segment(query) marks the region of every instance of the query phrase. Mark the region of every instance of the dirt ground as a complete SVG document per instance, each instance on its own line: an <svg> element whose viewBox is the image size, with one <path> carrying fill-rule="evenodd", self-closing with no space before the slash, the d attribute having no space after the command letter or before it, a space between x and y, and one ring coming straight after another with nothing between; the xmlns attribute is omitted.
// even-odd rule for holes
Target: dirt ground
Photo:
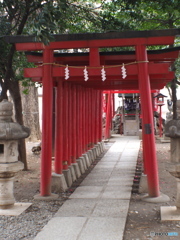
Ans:
<svg viewBox="0 0 180 240"><path fill-rule="evenodd" d="M124 240L138 240L151 239L155 240L160 239L164 240L169 239L180 239L180 225L180 221L167 221L161 222L160 215L160 206L175 206L176 198L176 182L175 178L171 176L169 172L166 170L165 163L169 162L170 158L170 143L162 143L158 140L156 140L157 157L158 163L159 175L160 191L170 197L170 201L163 203L151 203L143 202L141 199L142 194L132 194L132 198L131 198L128 216L124 236ZM173 237L167 236L168 232L169 234L174 233L179 235ZM139 152L139 158L142 159L142 151ZM153 233L156 233L156 236L152 236Z"/></svg>
<svg viewBox="0 0 180 240"><path fill-rule="evenodd" d="M37 143L27 142L26 147L27 153L28 171L20 171L15 178L14 188L14 192L15 198L17 202L21 201L26 202L32 202L34 195L38 194L39 193L40 183L40 155L37 155L33 154L31 150L33 146L37 146L39 144Z"/></svg>
<svg viewBox="0 0 180 240"><path fill-rule="evenodd" d="M163 222L160 221L160 206L174 206L176 198L176 182L175 178L171 176L165 168L165 163L169 161L170 157L170 143L161 143L158 139L156 142L158 165L159 169L160 191L170 197L170 201L165 203L149 203L141 201L141 195L137 193L132 193L127 221L124 234L124 240L133 240L154 239L152 240L160 239L164 240L169 239L180 239L180 221L176 221L170 222L171 221ZM24 171L19 172L16 178L14 186L15 190L15 197L17 201L26 202L30 202L34 203L33 196L39 193L40 181L40 155L35 155L31 152L31 148L36 144L31 143L27 143L27 151L29 171L26 172ZM73 191L78 184L76 184L65 193L60 196L61 200L59 206L60 207L67 198L69 194ZM179 236L170 237L165 235L169 232L175 232L179 234ZM150 236L152 231L159 234L159 236ZM142 152L140 151L139 155L139 159L142 159Z"/></svg>

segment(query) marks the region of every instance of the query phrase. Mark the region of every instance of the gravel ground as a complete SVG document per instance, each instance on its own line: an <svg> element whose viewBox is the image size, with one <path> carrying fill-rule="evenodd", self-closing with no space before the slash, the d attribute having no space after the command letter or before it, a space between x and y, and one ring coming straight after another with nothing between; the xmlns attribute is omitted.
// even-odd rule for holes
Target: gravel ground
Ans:
<svg viewBox="0 0 180 240"><path fill-rule="evenodd" d="M97 163L113 143L109 143L105 144L106 150L103 154L96 159L91 167L64 193L60 193L58 199L51 201L42 201L34 200L34 196L39 193L40 185L40 155L34 155L31 151L32 147L38 144L31 143L27 143L27 153L28 165L29 171L22 171L18 173L15 179L14 186L14 195L17 202L28 202L32 204L28 209L18 216L0 216L0 240L5 240L3 239L12 240L32 240L38 233L48 222L54 215L59 209L69 196L82 181Z"/></svg>

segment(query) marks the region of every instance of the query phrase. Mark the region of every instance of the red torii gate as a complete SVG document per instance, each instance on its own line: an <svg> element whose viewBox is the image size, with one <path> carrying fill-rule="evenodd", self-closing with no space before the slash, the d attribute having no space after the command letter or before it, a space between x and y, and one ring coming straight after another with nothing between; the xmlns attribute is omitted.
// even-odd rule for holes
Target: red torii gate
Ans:
<svg viewBox="0 0 180 240"><path fill-rule="evenodd" d="M42 82L43 86L43 114L42 137L41 176L41 196L51 196L51 174L52 144L52 125L53 87L56 87L56 125L55 148L55 172L61 174L63 169L67 169L79 157L96 143L101 140L102 132L101 124L102 106L102 90L140 90L141 104L143 120L143 145L145 169L147 170L147 174L150 198L159 196L159 186L153 122L153 117L151 93L151 89L160 89L174 77L174 73L169 71L170 66L178 55L179 49L171 49L151 52L147 52L146 46L155 45L173 45L175 36L180 34L180 29L172 29L170 30L136 31L118 32L78 34L58 35L54 35L54 41L47 46L35 41L34 36L24 37L26 36L7 37L6 40L11 43L16 43L16 49L19 51L41 51L41 54L38 53L27 55L28 60L36 63L38 68L25 69L25 77L30 77L34 81ZM120 47L134 46L135 52L105 53L99 53L99 48ZM70 49L81 49L83 48L89 49L89 53L65 54L56 54L55 50ZM122 77L121 68L124 63L128 75L124 80ZM84 74L83 70L85 66L89 77L88 81L84 81ZM106 77L102 82L101 73L103 66L104 66ZM65 70L67 73L67 65L70 72L68 80L65 80ZM73 141L69 138L71 133ZM70 123L69 129L67 123Z"/></svg>

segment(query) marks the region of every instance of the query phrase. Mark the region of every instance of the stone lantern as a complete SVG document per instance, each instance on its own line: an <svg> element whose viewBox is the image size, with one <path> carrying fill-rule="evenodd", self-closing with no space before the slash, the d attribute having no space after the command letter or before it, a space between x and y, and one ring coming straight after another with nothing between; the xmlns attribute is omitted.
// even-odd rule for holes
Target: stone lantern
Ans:
<svg viewBox="0 0 180 240"><path fill-rule="evenodd" d="M166 166L167 172L168 170L170 174L176 178L177 182L177 191L176 206L168 207L161 207L161 220L180 220L180 119L176 119L178 120L171 120L166 123L165 128L165 134L166 136L171 138L170 148L171 154L171 160Z"/></svg>
<svg viewBox="0 0 180 240"><path fill-rule="evenodd" d="M13 188L14 178L17 172L23 169L23 163L18 160L18 140L20 139L27 138L30 133L30 129L20 125L12 121L12 112L13 108L12 103L8 102L7 100L3 100L0 104L0 214L2 214L2 209L12 209L15 203L13 192ZM5 211L4 212L6 215Z"/></svg>
<svg viewBox="0 0 180 240"><path fill-rule="evenodd" d="M162 128L162 107L164 104L164 98L168 96L166 96L160 93L157 95L153 97L156 98L157 101L156 102L157 106L159 106L159 137L161 138L163 133Z"/></svg>

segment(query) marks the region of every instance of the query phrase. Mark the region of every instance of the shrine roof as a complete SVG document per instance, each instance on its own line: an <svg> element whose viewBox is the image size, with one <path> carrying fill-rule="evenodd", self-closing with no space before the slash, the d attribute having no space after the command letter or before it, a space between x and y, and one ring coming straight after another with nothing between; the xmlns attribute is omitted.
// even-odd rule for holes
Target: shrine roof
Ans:
<svg viewBox="0 0 180 240"><path fill-rule="evenodd" d="M111 39L115 39L122 38L120 39L129 38L140 38L159 37L176 36L180 36L180 28L176 29L172 29L156 30L134 31L111 31L103 33L85 33L67 34L63 34L53 35L54 39L54 41L71 41L86 40L90 40ZM37 38L33 35L29 36L22 35L20 36L16 35L18 36L5 36L4 38L7 42L12 43L22 43L33 42L37 42Z"/></svg>
<svg viewBox="0 0 180 240"><path fill-rule="evenodd" d="M99 52L101 62L102 60L106 65L111 64L109 65L115 64L121 62L125 63L129 61L134 61L136 60L135 51L114 51L110 52ZM54 56L54 61L58 63L59 62L60 62L64 64L76 65L77 66L82 64L83 62L83 65L88 64L89 58L89 52L68 53L56 53L55 51ZM148 50L147 52L149 61L164 62L174 62L176 58L177 58L180 51L180 47L175 47L171 48L167 48L158 50ZM32 52L26 52L26 56L29 62L33 62L36 64L41 64L43 61L42 56L43 56L41 52L34 52L30 51Z"/></svg>

